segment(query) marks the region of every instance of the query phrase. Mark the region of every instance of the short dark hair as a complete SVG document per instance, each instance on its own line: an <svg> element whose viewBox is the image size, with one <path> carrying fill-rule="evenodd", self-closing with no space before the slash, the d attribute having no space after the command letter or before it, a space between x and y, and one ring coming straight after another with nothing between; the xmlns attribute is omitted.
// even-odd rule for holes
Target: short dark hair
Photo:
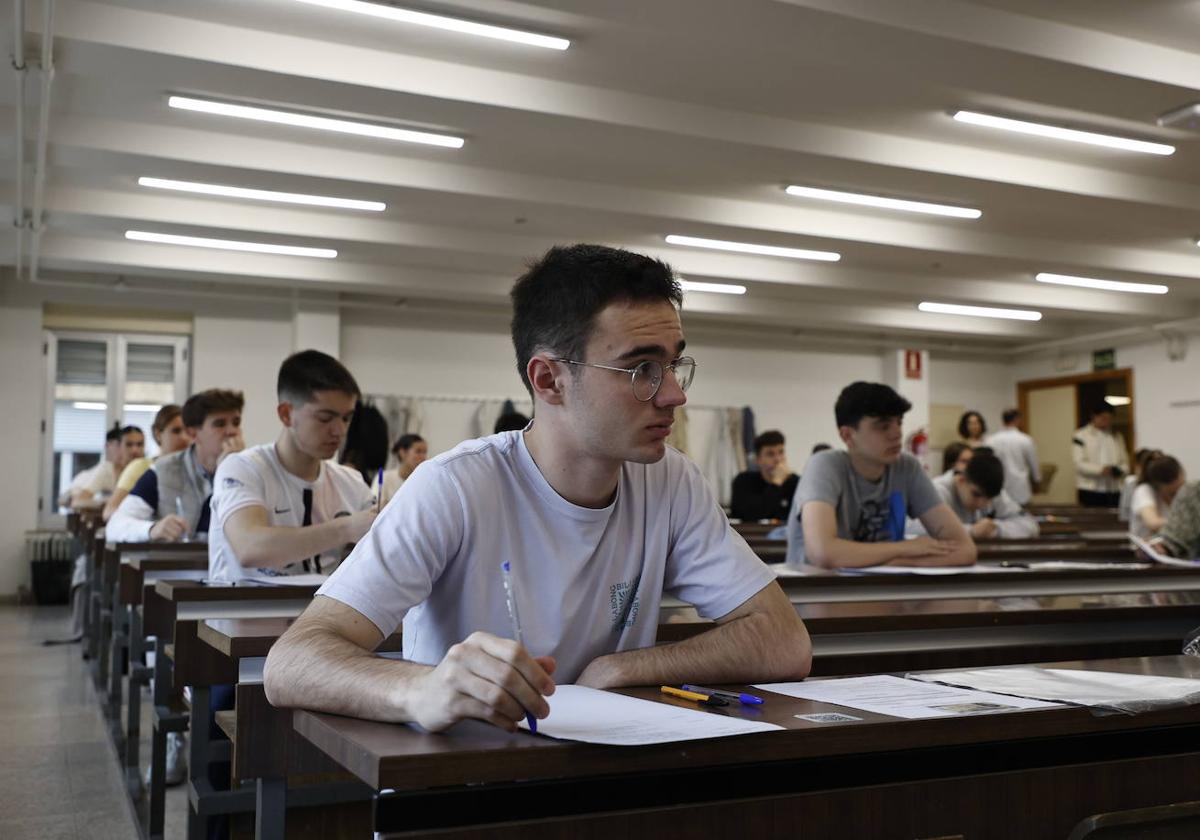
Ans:
<svg viewBox="0 0 1200 840"><path fill-rule="evenodd" d="M358 384L347 368L333 357L320 351L310 349L297 352L285 359L280 368L277 381L277 395L279 400L301 405L312 401L316 393L324 391L335 391L356 397L362 396Z"/></svg>
<svg viewBox="0 0 1200 840"><path fill-rule="evenodd" d="M944 448L942 458L942 471L943 473L954 468L962 453L966 450L972 450L969 445L961 441L955 441L950 443Z"/></svg>
<svg viewBox="0 0 1200 840"><path fill-rule="evenodd" d="M981 449L976 449L972 458L964 469L964 475L967 481L977 487L989 498L994 498L1001 493L1004 483L1004 471L1003 464L993 452Z"/></svg>
<svg viewBox="0 0 1200 840"><path fill-rule="evenodd" d="M1093 418L1103 413L1114 414L1115 412L1114 408L1106 402L1102 401L1092 406L1089 416Z"/></svg>
<svg viewBox="0 0 1200 840"><path fill-rule="evenodd" d="M144 437L144 433L140 427L131 424L120 427L119 432L119 439L122 439L129 434L136 433Z"/></svg>
<svg viewBox="0 0 1200 840"><path fill-rule="evenodd" d="M105 438L106 444L120 441L123 434L123 430L119 422L114 422L114 425L106 431Z"/></svg>
<svg viewBox="0 0 1200 840"><path fill-rule="evenodd" d="M832 449L832 446L826 443L818 443L813 446L810 454L816 454L820 452Z"/></svg>
<svg viewBox="0 0 1200 840"><path fill-rule="evenodd" d="M1182 467L1179 461L1171 456L1162 454L1150 459L1146 464L1144 470L1145 481L1155 488L1168 485L1178 480L1182 472Z"/></svg>
<svg viewBox="0 0 1200 840"><path fill-rule="evenodd" d="M835 419L839 428L843 426L857 427L863 417L901 417L912 408L912 404L889 386L881 383L871 383L863 381L857 381L845 387L841 392L835 404Z"/></svg>
<svg viewBox="0 0 1200 840"><path fill-rule="evenodd" d="M1002 414L1002 422L1006 425L1014 423L1021 415L1019 409L1007 409Z"/></svg>
<svg viewBox="0 0 1200 840"><path fill-rule="evenodd" d="M529 423L529 418L522 413L514 411L501 414L496 420L494 426L493 433L497 434L502 432L523 430Z"/></svg>
<svg viewBox="0 0 1200 840"><path fill-rule="evenodd" d="M424 438L417 434L409 433L403 435L398 438L392 448L391 452L398 457L402 451L406 451L419 442L424 442Z"/></svg>
<svg viewBox="0 0 1200 840"><path fill-rule="evenodd" d="M527 389L533 393L526 371L530 358L540 349L547 349L559 356L581 360L599 312L614 302L662 302L682 306L682 290L670 266L659 260L625 250L591 244L552 247L516 281L511 291L513 311L511 331L519 374Z"/></svg>
<svg viewBox="0 0 1200 840"><path fill-rule="evenodd" d="M987 429L986 423L982 415L978 411L970 410L963 413L961 417L957 428L960 437L964 439L968 439L968 421L973 416L979 419L981 430L981 435L986 433Z"/></svg>
<svg viewBox="0 0 1200 840"><path fill-rule="evenodd" d="M777 430L767 430L755 437L753 441L753 450L756 456L760 453L763 448L770 446L779 446L785 444L785 439L782 433Z"/></svg>
<svg viewBox="0 0 1200 840"><path fill-rule="evenodd" d="M213 388L194 394L184 402L181 412L184 424L187 428L200 428L210 414L228 411L241 411L244 406L244 397L242 392L230 390Z"/></svg>

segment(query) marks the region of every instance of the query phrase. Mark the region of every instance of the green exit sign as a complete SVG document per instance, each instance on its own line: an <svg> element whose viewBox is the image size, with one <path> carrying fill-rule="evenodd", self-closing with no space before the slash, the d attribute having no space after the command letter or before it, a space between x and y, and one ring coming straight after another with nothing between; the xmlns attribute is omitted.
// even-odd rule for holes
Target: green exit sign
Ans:
<svg viewBox="0 0 1200 840"><path fill-rule="evenodd" d="M1098 371L1111 370L1115 369L1116 365L1115 349L1106 349L1093 352L1093 370Z"/></svg>

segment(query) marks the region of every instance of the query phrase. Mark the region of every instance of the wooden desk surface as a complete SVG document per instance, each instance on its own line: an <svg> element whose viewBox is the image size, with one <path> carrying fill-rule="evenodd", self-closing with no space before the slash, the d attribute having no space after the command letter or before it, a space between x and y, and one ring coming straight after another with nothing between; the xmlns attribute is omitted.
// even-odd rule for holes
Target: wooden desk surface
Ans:
<svg viewBox="0 0 1200 840"><path fill-rule="evenodd" d="M294 712L293 723L298 732L368 785L400 791L523 780L579 779L597 776L738 765L751 760L756 763L923 749L933 744L941 746L980 744L1173 727L1200 729L1200 707L1186 707L1135 715L1096 716L1086 709L1073 707L956 718L905 720L855 710L852 715L862 720L819 724L795 718L799 715L846 710L839 706L764 693L768 703L761 707L731 707L720 711L734 716L779 724L785 730L739 737L636 747L615 747L559 741L526 733L510 734L478 722L465 722L442 734L423 733L409 727L303 711ZM1178 656L1044 664L1048 667L1116 671L1200 679L1200 658ZM651 686L620 691L649 701L674 703Z"/></svg>
<svg viewBox="0 0 1200 840"><path fill-rule="evenodd" d="M199 622L198 637L224 655L233 659L266 656L271 647L293 622L293 618L241 618L237 619L206 619ZM397 633L383 640L378 650L382 652L399 651L401 636Z"/></svg>
<svg viewBox="0 0 1200 840"><path fill-rule="evenodd" d="M155 557L135 555L126 562L124 556L119 571L119 602L125 605L137 605L142 603L143 598L144 582L148 574L152 576L168 572L188 571L195 572L206 572L208 567L207 556L194 556L182 554L175 557Z"/></svg>
<svg viewBox="0 0 1200 840"><path fill-rule="evenodd" d="M106 543L108 547L123 555L141 553L149 553L154 556L181 554L203 554L207 556L207 542L176 542L153 540L154 541L134 542Z"/></svg>
<svg viewBox="0 0 1200 840"><path fill-rule="evenodd" d="M240 583L236 585L218 585L189 580L161 580L156 583L154 592L157 596L176 603L191 602L258 601L312 599L319 586L272 585L249 583Z"/></svg>

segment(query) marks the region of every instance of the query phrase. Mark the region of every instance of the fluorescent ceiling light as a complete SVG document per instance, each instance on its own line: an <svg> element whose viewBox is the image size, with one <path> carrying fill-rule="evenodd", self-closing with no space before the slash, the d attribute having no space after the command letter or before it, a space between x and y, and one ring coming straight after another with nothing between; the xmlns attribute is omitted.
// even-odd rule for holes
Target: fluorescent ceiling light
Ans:
<svg viewBox="0 0 1200 840"><path fill-rule="evenodd" d="M382 211L386 209L386 204L382 202L266 190L148 177L138 177L138 184L145 187L219 196L286 203L372 211Z"/></svg>
<svg viewBox="0 0 1200 840"><path fill-rule="evenodd" d="M77 401L72 404L72 408L79 410L93 410L104 411L107 407L106 403L96 402Z"/></svg>
<svg viewBox="0 0 1200 840"><path fill-rule="evenodd" d="M1131 397L1125 396L1105 396L1104 400L1111 406L1123 406L1130 405L1132 401Z"/></svg>
<svg viewBox="0 0 1200 840"><path fill-rule="evenodd" d="M159 404L124 404L123 409L124 412L157 412L162 406Z"/></svg>
<svg viewBox="0 0 1200 840"><path fill-rule="evenodd" d="M920 311L934 313L1031 321L1039 321L1042 317L1042 313L1035 311L975 306L951 304L928 302L921 302L918 307Z"/></svg>
<svg viewBox="0 0 1200 840"><path fill-rule="evenodd" d="M971 124L1056 139L1158 155L1172 155L1176 148L1171 145L1127 138L1013 119L969 111L956 111L953 116L955 120Z"/></svg>
<svg viewBox="0 0 1200 840"><path fill-rule="evenodd" d="M570 40L510 28L479 23L471 21L359 0L297 0L299 2L401 22L527 45L557 50L567 50L570 44Z"/></svg>
<svg viewBox="0 0 1200 840"><path fill-rule="evenodd" d="M680 279L679 283L683 291L709 292L711 293L741 295L746 293L746 287L742 285L692 281Z"/></svg>
<svg viewBox="0 0 1200 840"><path fill-rule="evenodd" d="M1122 292L1153 294L1165 294L1170 290L1167 285L1125 282L1065 275L1042 272L1035 275L1037 281L1043 283Z"/></svg>
<svg viewBox="0 0 1200 840"><path fill-rule="evenodd" d="M295 256L315 257L329 259L336 258L338 252L332 249L308 247L197 237L130 230L125 232L125 238L130 240L216 249Z"/></svg>
<svg viewBox="0 0 1200 840"><path fill-rule="evenodd" d="M910 200L831 190L805 186L791 185L786 188L787 195L889 209L962 218L977 219L983 214L977 209Z"/></svg>
<svg viewBox="0 0 1200 840"><path fill-rule="evenodd" d="M361 136L461 149L465 141L461 137L414 130L379 124L359 122L290 111L286 111L175 95L168 97L168 107L186 110L258 121L324 130Z"/></svg>
<svg viewBox="0 0 1200 840"><path fill-rule="evenodd" d="M665 237L665 241L670 244L754 254L812 260L833 261L840 261L840 253L829 252L718 240L671 234Z"/></svg>

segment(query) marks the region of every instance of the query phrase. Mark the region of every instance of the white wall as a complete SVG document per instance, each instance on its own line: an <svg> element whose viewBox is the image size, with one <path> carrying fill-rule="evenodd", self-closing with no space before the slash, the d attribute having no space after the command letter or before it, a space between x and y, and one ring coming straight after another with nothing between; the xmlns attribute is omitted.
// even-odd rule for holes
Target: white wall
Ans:
<svg viewBox="0 0 1200 840"><path fill-rule="evenodd" d="M1200 336L1192 335L1186 357L1178 362L1168 359L1165 343L1159 339L1116 345L1116 367L1133 369L1135 441L1131 442L1135 448L1146 447L1158 448L1178 458L1192 478L1200 478L1200 440L1194 431L1200 426L1200 405L1172 406L1177 401L1200 401ZM1107 341L1103 347L1089 348L1060 357L1052 355L1019 360L1014 366L1014 381L1066 376L1091 371L1091 350L1115 346Z"/></svg>
<svg viewBox="0 0 1200 840"><path fill-rule="evenodd" d="M29 582L29 567L24 556L24 531L37 528L37 502L41 469L41 442L40 423L45 395L45 371L42 353L42 325L40 304L21 295L8 284L0 283L0 387L0 402L4 407L6 438L4 462L4 480L0 482L0 597L13 595L18 586Z"/></svg>
<svg viewBox="0 0 1200 840"><path fill-rule="evenodd" d="M966 410L978 410L984 417L989 433L1002 427L1002 411L1017 406L1013 368L1006 363L972 361L936 357L931 364L931 402L941 404L962 404Z"/></svg>

